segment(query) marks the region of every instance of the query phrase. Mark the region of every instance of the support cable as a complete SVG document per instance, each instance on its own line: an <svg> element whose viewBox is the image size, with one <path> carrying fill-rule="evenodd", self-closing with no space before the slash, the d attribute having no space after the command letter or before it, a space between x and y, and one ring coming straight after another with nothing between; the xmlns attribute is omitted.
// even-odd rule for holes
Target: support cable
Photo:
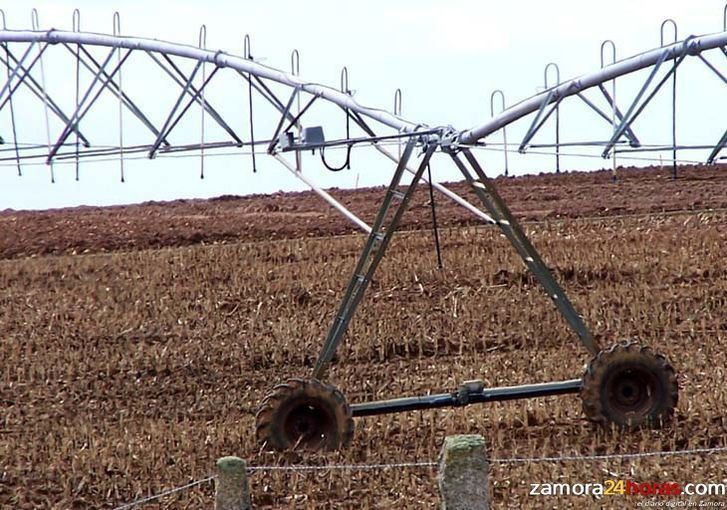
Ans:
<svg viewBox="0 0 727 510"><path fill-rule="evenodd" d="M22 176L22 171L20 159L19 147L17 137L17 129L16 125L14 107L12 99L12 91L9 98L9 101L12 132L16 163L18 172L18 176ZM10 54L8 46L5 41L2 45L6 53L7 62L8 62L7 70L8 84L11 78L10 63ZM2 30L7 30L5 12L0 8L0 14L2 22Z"/></svg>
<svg viewBox="0 0 727 510"><path fill-rule="evenodd" d="M75 108L77 111L79 107L80 93L80 43L76 43L75 57L76 61L75 78ZM75 153L75 180L80 181L80 159L79 155L80 151L80 138L78 130L76 130ZM80 10L74 8L72 22L72 29L75 33L80 31Z"/></svg>
<svg viewBox="0 0 727 510"><path fill-rule="evenodd" d="M116 53L117 55L117 64L119 69L118 74L118 82L117 95L119 102L118 106L119 120L119 153L120 179L123 184L125 182L124 161L123 125L123 107L122 82L121 57L121 49L119 46ZM113 15L113 32L115 36L119 36L121 31L120 28L120 15L117 10Z"/></svg>
<svg viewBox="0 0 727 510"><path fill-rule="evenodd" d="M676 59L673 60L672 75L672 179L677 179L677 153L676 130L676 101L677 79L677 67L679 64ZM661 47L664 47L664 28L668 22L673 26L674 34L674 44L678 41L677 23L671 18L663 21L660 28L660 39Z"/></svg>
<svg viewBox="0 0 727 510"><path fill-rule="evenodd" d="M348 144L346 147L346 156L343 164L339 167L333 167L326 161L323 147L320 148L320 157L323 164L329 171L337 172L342 170L351 168L351 160L352 144ZM341 92L350 95L350 91L348 87L348 69L344 66L341 72ZM346 132L346 139L350 141L350 116L348 107L343 109L346 115L346 124L345 128Z"/></svg>
<svg viewBox="0 0 727 510"><path fill-rule="evenodd" d="M113 510L127 510L159 499L191 488L213 480L218 477L215 474L202 479L191 482L182 486L167 490L160 493L137 500L114 508Z"/></svg>
<svg viewBox="0 0 727 510"><path fill-rule="evenodd" d="M491 117L494 117L494 102L495 96L499 94L501 101L501 107L500 114L506 109L505 102L504 92L499 89L492 91L490 98L490 103ZM509 176L508 159L508 154L506 150L504 153L504 174L507 178ZM505 147L507 147L507 129L504 125L502 129L503 133L503 142Z"/></svg>
<svg viewBox="0 0 727 510"><path fill-rule="evenodd" d="M433 190L431 167L430 163L427 163L428 181L428 185L431 209L433 230L434 235L437 259L438 267L442 271L443 266L438 228L435 201Z"/></svg>
<svg viewBox="0 0 727 510"><path fill-rule="evenodd" d="M612 116L611 121L614 135L618 129L618 124L617 119L621 118L616 101L616 78L611 79L612 91L610 97L602 83L599 87L606 99L611 103L612 109ZM605 68L604 48L610 44L612 52L611 66L616 63L616 48L615 44L612 40L608 39L602 42L600 50L601 64L601 69ZM617 152L614 150L612 154L612 181L617 182ZM626 131L627 137L635 142L635 134L633 138L628 133L633 134L630 126ZM585 96L579 95L585 102Z"/></svg>
<svg viewBox="0 0 727 510"><path fill-rule="evenodd" d="M50 138L50 132L49 111L48 98L46 90L44 63L42 52L39 52L41 75L41 85L44 105L45 121L45 125L47 138L47 142L49 154L49 158L47 163L50 167L51 183L55 183L54 168L52 159L50 155L52 148ZM37 9L33 8L31 12L31 22L33 31L39 31L39 22Z"/></svg>
<svg viewBox="0 0 727 510"><path fill-rule="evenodd" d="M202 64L202 86L200 91L201 107L201 129L200 152L200 179L204 179L204 166L205 122L205 100L206 66L206 62ZM202 24L199 31L199 38L198 45L200 49L206 49L206 38L207 34L206 25Z"/></svg>
<svg viewBox="0 0 727 510"><path fill-rule="evenodd" d="M343 66L341 73L341 92L342 92L350 96L351 92L349 88L348 79L348 70L346 66ZM349 109L344 107L345 115L345 126L346 138L350 140L350 120ZM346 169L351 169L350 161L350 157L347 158L346 165ZM350 156L350 151L348 155Z"/></svg>
<svg viewBox="0 0 727 510"><path fill-rule="evenodd" d="M556 159L556 173L560 173L560 121L559 110L560 98L555 104L555 137ZM555 62L551 62L544 68L544 85L545 89L549 89L548 80L548 71L551 67L555 70L556 76L556 82L555 87L559 86L561 82L559 66Z"/></svg>
<svg viewBox="0 0 727 510"><path fill-rule="evenodd" d="M254 127L253 104L253 88L252 77L249 72L247 76L248 86L248 104L250 120L249 124L250 126L251 153L253 173L257 173L255 147ZM249 34L245 34L244 40L243 57L251 61L254 60L251 54L251 44Z"/></svg>

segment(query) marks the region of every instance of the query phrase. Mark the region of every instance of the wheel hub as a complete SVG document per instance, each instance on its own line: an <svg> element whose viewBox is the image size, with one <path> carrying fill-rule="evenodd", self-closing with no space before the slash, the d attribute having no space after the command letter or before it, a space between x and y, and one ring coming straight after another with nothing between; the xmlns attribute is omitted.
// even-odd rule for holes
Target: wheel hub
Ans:
<svg viewBox="0 0 727 510"><path fill-rule="evenodd" d="M341 392L332 386L314 379L292 379L283 384L278 385L264 400L256 416L257 425L256 430L258 439L275 450L333 450L347 445L350 441L353 431L353 422L350 408Z"/></svg>
<svg viewBox="0 0 727 510"><path fill-rule="evenodd" d="M609 349L601 352L590 362L583 378L581 393L584 412L590 420L604 424L614 424L618 426L633 427L644 425L657 426L672 415L678 396L677 380L673 369L666 358L646 347L634 342L627 342L614 345Z"/></svg>
<svg viewBox="0 0 727 510"><path fill-rule="evenodd" d="M625 413L631 412L638 413L642 413L654 404L653 398L656 388L656 382L652 374L645 370L633 369L629 368L613 375L606 386L607 398L613 403L614 407Z"/></svg>

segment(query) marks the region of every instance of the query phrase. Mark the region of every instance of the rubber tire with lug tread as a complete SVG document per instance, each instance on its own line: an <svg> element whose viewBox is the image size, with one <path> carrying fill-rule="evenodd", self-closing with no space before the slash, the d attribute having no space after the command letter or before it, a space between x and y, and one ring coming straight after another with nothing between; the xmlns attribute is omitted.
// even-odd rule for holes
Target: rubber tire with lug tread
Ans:
<svg viewBox="0 0 727 510"><path fill-rule="evenodd" d="M267 447L278 451L295 450L315 451L320 450L332 451L346 447L352 439L354 426L350 407L342 393L333 386L315 379L292 379L276 386L273 390L262 402L256 416L256 437Z"/></svg>
<svg viewBox="0 0 727 510"><path fill-rule="evenodd" d="M670 419L678 400L678 384L674 370L666 357L636 342L624 342L613 345L610 349L599 352L590 362L583 377L580 393L584 412L589 420L605 425L614 424L619 427L632 428L644 425L655 427Z"/></svg>

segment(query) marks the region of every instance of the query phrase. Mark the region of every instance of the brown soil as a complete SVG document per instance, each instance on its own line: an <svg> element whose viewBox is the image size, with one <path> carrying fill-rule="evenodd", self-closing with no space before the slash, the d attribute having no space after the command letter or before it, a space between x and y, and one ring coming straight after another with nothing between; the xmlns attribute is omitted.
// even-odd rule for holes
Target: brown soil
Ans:
<svg viewBox="0 0 727 510"><path fill-rule="evenodd" d="M36 212L3 211L0 215L0 259L52 254L76 254L205 244L339 235L357 232L356 228L311 191L247 197L224 196L208 200L182 200L113 207L83 207ZM727 168L716 166L680 166L680 179L672 182L670 170L656 167L644 169L618 169L619 180L614 184L610 171L583 173L552 174L496 180L501 192L514 212L525 220L603 216L684 210L727 208ZM357 215L370 224L383 197L383 187L357 190L332 190L332 194ZM479 223L479 219L438 193L435 197L439 224L443 226L460 226ZM403 230L431 228L428 194L419 189L401 226ZM460 182L447 186L480 207L467 185Z"/></svg>
<svg viewBox="0 0 727 510"><path fill-rule="evenodd" d="M499 463L497 459L727 447L727 372L727 210L727 174L716 168L682 169L683 178L673 183L665 172L625 170L618 185L605 173L499 180L505 195L522 218L558 220L524 226L603 347L623 338L634 338L667 354L676 368L681 393L674 421L657 430L622 431L598 429L584 419L578 396L572 395L356 419L353 442L346 451L322 455L262 452L254 437L254 411L274 385L290 377L308 377L362 245L362 236L303 238L351 230L308 194L33 213L2 213L0 227L4 260L0 260L0 509L107 509L209 476L218 457L233 454L255 466L377 464L436 460L445 435L474 432L486 437L493 508L635 508L640 497L530 496L530 483L631 481L638 482L719 483L725 479L724 455L693 455L605 461ZM327 378L353 402L454 390L460 382L479 378L488 386L570 379L581 375L588 356L497 229L442 228L443 270L436 268L430 233L396 237L351 325ZM419 510L439 506L436 470L422 466L364 470L282 471L261 469L250 476L254 508ZM163 498L140 508L199 510L212 507L213 487L207 483ZM338 194L369 220L382 190ZM422 190L404 228L429 228L429 213ZM471 221L440 200L442 223L451 226ZM123 250L89 256L67 256L68 252ZM261 242L200 245L240 239ZM296 222L280 222L280 214L294 214ZM143 248L197 244L161 250ZM643 212L699 210L647 215ZM298 237L283 243L265 239Z"/></svg>

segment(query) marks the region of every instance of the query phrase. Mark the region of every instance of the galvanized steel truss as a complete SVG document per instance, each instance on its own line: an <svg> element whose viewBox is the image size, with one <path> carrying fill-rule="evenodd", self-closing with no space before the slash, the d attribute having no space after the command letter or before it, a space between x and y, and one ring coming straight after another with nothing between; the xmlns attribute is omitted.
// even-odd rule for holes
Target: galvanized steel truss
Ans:
<svg viewBox="0 0 727 510"><path fill-rule="evenodd" d="M531 114L535 114L517 150L525 152L532 147L555 147L556 171L560 171L560 147L581 145L600 146L604 158L616 152L649 150L636 135L634 123L669 78L673 84L671 151L676 165L678 145L676 138L676 71L689 56L702 62L723 84L727 84L725 61L718 65L704 54L714 51L727 58L727 7L724 31L677 41L677 25L669 19L661 27L661 47L617 62L614 42L606 41L601 45L601 69L562 83L559 69L554 62L545 67L544 91L506 109L504 93L497 91L491 95L491 119L470 129L458 131L450 127L430 127L405 120L401 115L401 90L396 92L393 113L360 105L350 94L347 68L342 69L340 90L300 79L300 54L295 50L291 56L291 72L280 71L256 61L250 53L250 39L246 35L242 57L206 49L206 28L201 27L198 47L120 35L120 19L115 14L113 35L80 32L80 13L74 12L72 31L39 30L37 12L32 13L33 30L5 30L0 30L0 60L6 69L6 79L0 90L0 111L9 106L12 128L12 154L0 160L14 162L20 174L25 161L41 159L52 168L56 160L75 160L77 173L80 159L119 155L123 178L124 155L144 153L150 158L171 153L229 148L251 148L254 168L259 146L369 236L313 371L316 378L323 376L419 182L426 179L425 170L437 150L449 156L470 185L484 208L480 209L437 182L432 187L488 223L499 226L587 350L594 355L598 348L582 319L504 203L471 149L487 144L484 138L503 130L506 174L508 170L506 126ZM365 223L302 173L300 153L304 150L319 150L339 146L348 150L345 166L350 166L350 147L363 143L372 145L396 165L386 196L372 227ZM158 126L122 86L122 71L132 55L147 58L176 88L174 104ZM126 110L149 131L149 143L124 146L123 127L119 127L119 145L110 147L94 147L91 134L82 132L82 122L105 91L117 98L120 123ZM209 97L208 86L220 72L232 73L247 87L251 130L247 139L235 131ZM559 126L561 103L573 96L614 127L607 140L561 143ZM13 96L26 88L45 108L47 145L24 146L17 140L17 112ZM72 113L64 111L45 81L44 63L53 50L70 54L75 62L75 107ZM318 101L335 105L346 115L346 138L310 144L301 139L307 115ZM620 77L645 69L651 72L624 113L606 86ZM252 95L267 102L278 115L275 129L268 137L256 138L253 127ZM174 144L174 130L195 104L202 112L200 143ZM556 132L555 144L532 144L532 140L554 113ZM205 141L204 116L208 115L227 136L225 140ZM711 148L707 162L715 162L727 144L727 130ZM406 144L403 153L393 154L381 142L396 139ZM63 126L56 136L51 136L49 115L59 119ZM585 94L593 88L607 104L606 110ZM666 45L663 32L669 23L673 24L674 42ZM93 77L82 91L79 76L82 68ZM414 177L404 192L400 188L405 171ZM291 92L286 101L273 88L282 86ZM423 158L410 167L416 149L422 149ZM610 45L612 62L606 65L604 51ZM179 60L192 64L192 72L184 72ZM295 164L282 157L285 152L295 153ZM499 94L502 108L495 114L494 101ZM555 85L548 84L549 70L555 71ZM100 49L106 49L102 60L93 55ZM362 134L353 137L350 127L356 126ZM659 78L659 71L670 63L668 71Z"/></svg>

